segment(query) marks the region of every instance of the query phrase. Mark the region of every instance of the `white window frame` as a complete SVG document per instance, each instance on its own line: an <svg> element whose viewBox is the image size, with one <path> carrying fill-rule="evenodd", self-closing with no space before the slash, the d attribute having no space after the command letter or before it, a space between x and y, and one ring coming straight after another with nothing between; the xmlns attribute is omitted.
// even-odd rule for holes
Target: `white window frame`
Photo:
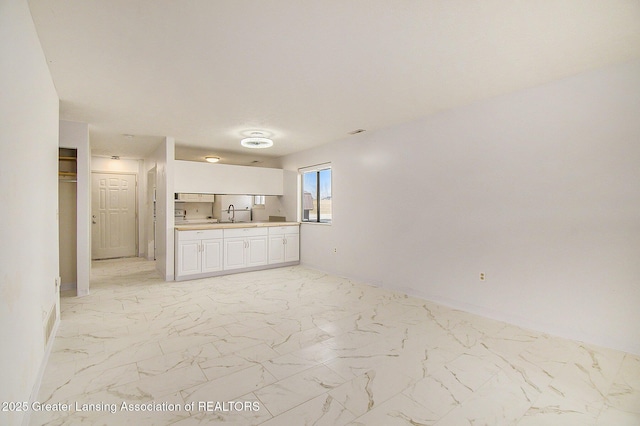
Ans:
<svg viewBox="0 0 640 426"><path fill-rule="evenodd" d="M330 183L332 202L333 200L333 170L332 163L329 162L301 168L298 169L298 179L299 183L298 198L298 221L303 224L309 224L331 226L333 222L333 203L332 203L330 212L331 218L329 222L309 221L303 221L304 212L303 211L303 193L304 189L303 174L311 172L319 172L323 170L330 169L331 171L331 179ZM319 202L318 204L318 219L320 217ZM317 194L318 198L320 198L320 194Z"/></svg>
<svg viewBox="0 0 640 426"><path fill-rule="evenodd" d="M254 195L253 198L253 208L256 209L265 209L266 201L266 196L262 195Z"/></svg>

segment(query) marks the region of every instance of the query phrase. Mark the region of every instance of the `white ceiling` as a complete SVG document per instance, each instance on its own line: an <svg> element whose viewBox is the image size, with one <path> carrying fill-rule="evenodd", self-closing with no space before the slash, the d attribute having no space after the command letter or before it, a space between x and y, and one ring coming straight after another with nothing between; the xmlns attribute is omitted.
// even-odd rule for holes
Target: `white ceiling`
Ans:
<svg viewBox="0 0 640 426"><path fill-rule="evenodd" d="M89 122L94 154L144 158L165 135L176 137L178 156L226 154L234 162L249 162L261 155L280 156L346 137L348 132L360 128L371 131L493 96L545 83L590 69L640 57L640 0L495 1L387 0L93 0L30 0L30 8L61 102L61 119ZM262 130L274 139L274 148L253 152L239 146L240 138L254 130Z"/></svg>

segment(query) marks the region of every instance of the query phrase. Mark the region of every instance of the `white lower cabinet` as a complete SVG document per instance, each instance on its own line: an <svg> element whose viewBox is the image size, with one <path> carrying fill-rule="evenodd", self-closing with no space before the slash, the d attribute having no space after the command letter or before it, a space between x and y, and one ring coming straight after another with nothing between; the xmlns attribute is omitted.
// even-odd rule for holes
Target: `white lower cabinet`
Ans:
<svg viewBox="0 0 640 426"><path fill-rule="evenodd" d="M274 264L299 261L299 226L281 226L279 227L269 227L269 245L268 264Z"/></svg>
<svg viewBox="0 0 640 426"><path fill-rule="evenodd" d="M267 265L268 261L268 249L267 245L268 235L268 230L265 228L239 228L235 229L224 229L224 270L228 270L253 267Z"/></svg>
<svg viewBox="0 0 640 426"><path fill-rule="evenodd" d="M200 248L200 240L196 241L182 241L177 243L176 264L176 277L186 276L201 273L202 258Z"/></svg>
<svg viewBox="0 0 640 426"><path fill-rule="evenodd" d="M224 274L225 272L250 268L270 267L280 263L299 262L299 226L271 226L263 227L199 230L175 231L175 279L179 280Z"/></svg>
<svg viewBox="0 0 640 426"><path fill-rule="evenodd" d="M196 230L192 231L176 231L175 275L177 279L183 277L213 272L222 271L223 267L223 234L222 230Z"/></svg>
<svg viewBox="0 0 640 426"><path fill-rule="evenodd" d="M202 240L202 273L215 272L223 270L223 239L212 239Z"/></svg>

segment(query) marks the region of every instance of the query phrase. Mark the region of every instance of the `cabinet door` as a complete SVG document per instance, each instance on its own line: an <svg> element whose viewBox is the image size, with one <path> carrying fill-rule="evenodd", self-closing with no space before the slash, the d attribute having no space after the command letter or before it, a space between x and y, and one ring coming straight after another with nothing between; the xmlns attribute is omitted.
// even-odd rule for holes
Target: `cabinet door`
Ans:
<svg viewBox="0 0 640 426"><path fill-rule="evenodd" d="M280 263L284 262L284 252L285 248L283 235L270 235L269 238L268 259L268 263L271 264Z"/></svg>
<svg viewBox="0 0 640 426"><path fill-rule="evenodd" d="M223 268L223 239L210 239L202 241L202 273L221 271Z"/></svg>
<svg viewBox="0 0 640 426"><path fill-rule="evenodd" d="M178 243L177 264L177 268L176 275L180 277L190 275L201 273L201 260L200 243L199 239L194 241L182 241Z"/></svg>
<svg viewBox="0 0 640 426"><path fill-rule="evenodd" d="M247 240L248 245L247 250L248 250L247 263L246 267L251 267L255 266L266 265L268 261L267 254L267 248L268 236L258 236L256 237L248 237Z"/></svg>
<svg viewBox="0 0 640 426"><path fill-rule="evenodd" d="M195 202L199 201L199 198L200 194L194 193L179 193L178 196L178 200L182 201Z"/></svg>
<svg viewBox="0 0 640 426"><path fill-rule="evenodd" d="M244 238L224 238L224 270L236 269L245 267L246 261L246 242Z"/></svg>
<svg viewBox="0 0 640 426"><path fill-rule="evenodd" d="M285 250L284 257L284 262L299 261L299 233L289 234L285 235L285 242L284 246Z"/></svg>

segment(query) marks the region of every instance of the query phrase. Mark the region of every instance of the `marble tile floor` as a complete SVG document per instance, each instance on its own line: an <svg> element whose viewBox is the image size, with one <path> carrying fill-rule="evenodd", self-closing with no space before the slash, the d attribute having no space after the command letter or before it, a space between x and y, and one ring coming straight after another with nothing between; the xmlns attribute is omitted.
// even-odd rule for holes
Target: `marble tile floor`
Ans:
<svg viewBox="0 0 640 426"><path fill-rule="evenodd" d="M39 402L52 405L31 414L31 425L181 425L204 424L257 425L519 425L640 425L640 356L555 337L444 307L433 303L298 266L176 283L162 281L153 270L153 264L139 258L93 262L91 295L81 298L66 296L61 299L62 319L40 391Z"/></svg>

